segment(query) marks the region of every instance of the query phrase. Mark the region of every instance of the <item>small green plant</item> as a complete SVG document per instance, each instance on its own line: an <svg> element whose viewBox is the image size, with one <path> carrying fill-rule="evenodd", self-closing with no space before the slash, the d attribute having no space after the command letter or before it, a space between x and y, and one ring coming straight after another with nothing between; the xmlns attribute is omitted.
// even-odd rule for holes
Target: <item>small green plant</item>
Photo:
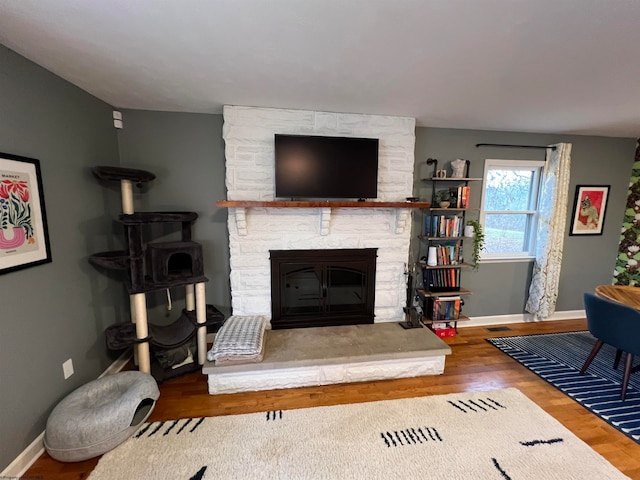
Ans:
<svg viewBox="0 0 640 480"><path fill-rule="evenodd" d="M448 190L439 190L435 192L435 201L438 203L444 201L450 201L451 199L450 191Z"/></svg>
<svg viewBox="0 0 640 480"><path fill-rule="evenodd" d="M472 257L473 265L473 270L478 270L480 261L480 252L484 249L485 243L485 237L482 225L476 220L467 220L466 224L472 226L474 230L473 247Z"/></svg>

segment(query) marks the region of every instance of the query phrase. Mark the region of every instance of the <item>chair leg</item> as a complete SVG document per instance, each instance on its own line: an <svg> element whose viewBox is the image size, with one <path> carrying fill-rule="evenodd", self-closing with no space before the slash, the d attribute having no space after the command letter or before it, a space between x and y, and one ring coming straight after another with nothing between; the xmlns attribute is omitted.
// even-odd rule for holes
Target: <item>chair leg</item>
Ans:
<svg viewBox="0 0 640 480"><path fill-rule="evenodd" d="M583 375L586 371L590 364L593 360L602 347L604 343L602 340L598 339L597 340L585 362L580 371L580 375Z"/></svg>
<svg viewBox="0 0 640 480"><path fill-rule="evenodd" d="M616 352L613 369L616 370L617 370L621 356L622 352L620 349L617 349Z"/></svg>
<svg viewBox="0 0 640 480"><path fill-rule="evenodd" d="M623 401L625 400L628 383L630 375L631 367L633 360L633 356L631 353L627 353L626 356L624 371L623 376L621 396L621 400Z"/></svg>

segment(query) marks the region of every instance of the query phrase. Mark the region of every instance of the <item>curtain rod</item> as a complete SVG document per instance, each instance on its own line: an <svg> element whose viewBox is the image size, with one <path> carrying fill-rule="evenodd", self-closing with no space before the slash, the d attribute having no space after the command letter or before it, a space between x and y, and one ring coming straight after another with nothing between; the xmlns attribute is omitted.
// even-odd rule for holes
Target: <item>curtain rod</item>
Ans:
<svg viewBox="0 0 640 480"><path fill-rule="evenodd" d="M557 147L553 146L548 146L526 145L519 145L505 144L483 143L476 144L476 148L489 146L492 147L500 147L521 148L544 149L550 149L555 151Z"/></svg>

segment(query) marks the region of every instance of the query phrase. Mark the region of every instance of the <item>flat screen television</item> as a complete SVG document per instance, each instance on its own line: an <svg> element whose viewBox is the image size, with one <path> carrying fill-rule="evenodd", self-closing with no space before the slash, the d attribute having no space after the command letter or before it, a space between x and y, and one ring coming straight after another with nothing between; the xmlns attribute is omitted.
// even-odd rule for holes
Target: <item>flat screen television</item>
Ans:
<svg viewBox="0 0 640 480"><path fill-rule="evenodd" d="M275 194L276 198L335 199L368 199L377 198L378 157L379 139L373 138L336 137L275 134Z"/></svg>

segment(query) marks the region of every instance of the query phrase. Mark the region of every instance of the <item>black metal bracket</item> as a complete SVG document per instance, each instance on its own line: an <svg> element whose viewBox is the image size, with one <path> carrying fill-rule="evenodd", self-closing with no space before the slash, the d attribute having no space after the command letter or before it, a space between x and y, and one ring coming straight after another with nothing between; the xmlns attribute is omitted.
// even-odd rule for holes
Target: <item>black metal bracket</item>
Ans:
<svg viewBox="0 0 640 480"><path fill-rule="evenodd" d="M434 164L433 175L432 173L432 178L435 178L436 176L438 161L437 159L433 158L429 158L426 160L426 164L429 165L430 165Z"/></svg>

